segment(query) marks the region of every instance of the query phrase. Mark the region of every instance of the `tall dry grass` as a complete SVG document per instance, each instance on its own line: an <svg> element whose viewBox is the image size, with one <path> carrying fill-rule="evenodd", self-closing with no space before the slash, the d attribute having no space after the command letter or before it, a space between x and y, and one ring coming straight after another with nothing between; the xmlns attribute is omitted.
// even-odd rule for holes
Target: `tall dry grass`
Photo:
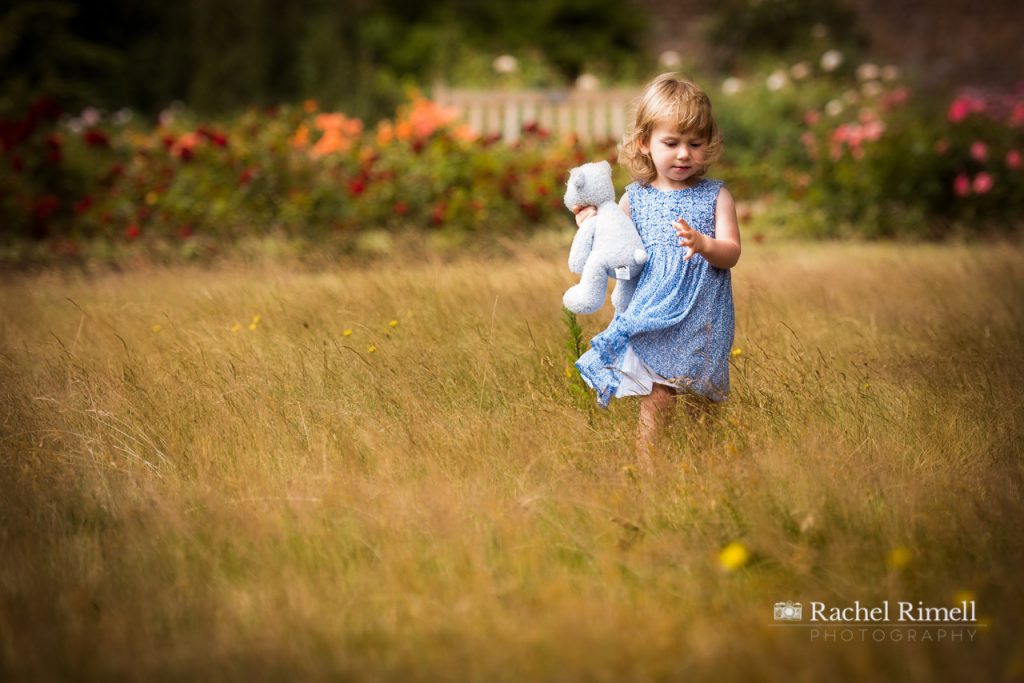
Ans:
<svg viewBox="0 0 1024 683"><path fill-rule="evenodd" d="M571 392L559 295L572 281L558 250L524 250L516 258L304 271L279 266L160 270L86 277L57 273L10 277L0 286L0 444L0 678L18 680L82 678L424 681L1003 679L1024 672L1021 520L1024 253L1019 246L750 245L734 275L738 319L731 402L700 424L679 408L666 436L654 481L638 480L629 465L637 405L628 399L603 412ZM972 643L810 643L806 630L773 628L772 603L781 600L876 603L886 599L950 605L965 590L974 595L985 624ZM721 568L719 552L730 543L742 544L749 557L732 572ZM607 310L581 321L588 339L610 318Z"/></svg>

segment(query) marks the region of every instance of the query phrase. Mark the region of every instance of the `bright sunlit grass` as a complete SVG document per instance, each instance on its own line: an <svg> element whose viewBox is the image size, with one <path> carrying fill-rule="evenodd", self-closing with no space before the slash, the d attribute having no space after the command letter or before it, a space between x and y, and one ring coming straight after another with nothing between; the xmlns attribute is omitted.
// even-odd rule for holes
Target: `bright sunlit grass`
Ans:
<svg viewBox="0 0 1024 683"><path fill-rule="evenodd" d="M0 438L0 677L30 680L64 678L356 680L795 680L859 680L1000 679L1020 665L1021 518L1024 255L1017 246L765 245L749 247L733 276L738 311L730 403L700 424L678 409L651 482L639 477L630 455L637 405L626 400L603 412L573 389L560 297L573 281L560 251L525 252L514 258L302 272L283 266L158 270L83 278L53 273L9 278L0 287ZM804 630L771 628L774 602L920 600L938 605L970 596L988 627L966 643L812 643ZM579 320L588 341L610 318L609 308Z"/></svg>

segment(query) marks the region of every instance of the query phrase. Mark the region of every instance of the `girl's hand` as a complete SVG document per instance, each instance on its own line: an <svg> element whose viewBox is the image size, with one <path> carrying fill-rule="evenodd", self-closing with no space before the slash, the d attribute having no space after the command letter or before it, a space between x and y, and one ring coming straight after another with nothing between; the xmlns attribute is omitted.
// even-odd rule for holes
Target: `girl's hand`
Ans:
<svg viewBox="0 0 1024 683"><path fill-rule="evenodd" d="M687 248L687 252L683 260L689 260L695 254L704 252L707 247L707 237L698 231L690 227L683 218L680 218L672 224L680 238L679 246Z"/></svg>
<svg viewBox="0 0 1024 683"><path fill-rule="evenodd" d="M578 229L588 219L597 215L597 211L596 207L587 205L588 206L576 205L571 208L575 216Z"/></svg>

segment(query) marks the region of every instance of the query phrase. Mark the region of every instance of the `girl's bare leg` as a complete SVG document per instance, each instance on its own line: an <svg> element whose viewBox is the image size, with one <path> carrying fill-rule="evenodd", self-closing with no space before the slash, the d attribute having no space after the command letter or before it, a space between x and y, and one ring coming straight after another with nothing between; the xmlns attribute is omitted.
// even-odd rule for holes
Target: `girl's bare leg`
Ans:
<svg viewBox="0 0 1024 683"><path fill-rule="evenodd" d="M641 468L649 472L652 468L652 462L651 458L655 446L670 416L672 403L676 395L673 389L661 384L655 383L652 388L652 392L641 399L636 441L636 449L638 461Z"/></svg>

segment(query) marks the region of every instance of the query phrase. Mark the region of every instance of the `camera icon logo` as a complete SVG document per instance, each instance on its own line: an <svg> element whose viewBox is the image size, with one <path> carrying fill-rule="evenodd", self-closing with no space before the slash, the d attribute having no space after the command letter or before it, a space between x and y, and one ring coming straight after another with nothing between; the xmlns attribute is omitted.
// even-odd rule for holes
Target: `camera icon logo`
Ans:
<svg viewBox="0 0 1024 683"><path fill-rule="evenodd" d="M802 607L801 603L787 601L785 602L778 602L774 604L774 619L777 621L798 621L802 620Z"/></svg>

